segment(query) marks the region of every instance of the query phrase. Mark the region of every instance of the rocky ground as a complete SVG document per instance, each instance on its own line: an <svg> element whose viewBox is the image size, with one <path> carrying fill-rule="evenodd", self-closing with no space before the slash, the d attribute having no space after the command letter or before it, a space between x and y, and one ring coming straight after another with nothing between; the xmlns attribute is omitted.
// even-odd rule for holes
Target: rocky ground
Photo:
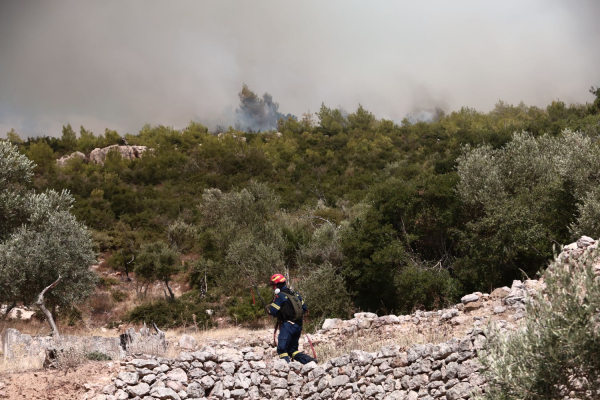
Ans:
<svg viewBox="0 0 600 400"><path fill-rule="evenodd" d="M68 370L57 370L49 369L33 371L8 373L0 375L0 398L8 399L49 400L63 399L68 400L82 399L87 392L99 391L113 380L115 375L119 373L120 369L119 363L103 362L90 362L74 369Z"/></svg>

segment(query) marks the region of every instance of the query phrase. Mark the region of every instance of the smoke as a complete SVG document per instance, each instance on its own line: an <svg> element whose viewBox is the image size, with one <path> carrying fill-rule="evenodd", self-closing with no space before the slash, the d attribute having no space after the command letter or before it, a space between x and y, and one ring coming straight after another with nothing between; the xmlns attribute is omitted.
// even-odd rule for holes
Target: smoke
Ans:
<svg viewBox="0 0 600 400"><path fill-rule="evenodd" d="M0 135L14 127L22 136L60 135L62 124L81 125L98 133L108 127L122 133L135 133L146 123L185 127L191 119L210 126L239 124L253 130L271 128L276 113L299 115L319 109L321 103L354 111L359 103L378 117L401 121L404 117L429 118L438 106L447 112L466 106L487 112L500 99L507 102L543 106L558 98L568 103L592 101L588 87L600 84L600 48L596 43L600 33L600 2L589 0L577 2L550 0L483 2L478 0L413 2L379 1L375 3L346 0L289 2L262 0L258 2L209 0L168 2L152 0L56 1L0 1ZM274 100L256 121L246 121L237 96L244 82L261 93L269 92Z"/></svg>
<svg viewBox="0 0 600 400"><path fill-rule="evenodd" d="M257 132L275 129L279 119L298 119L291 114L285 115L279 112L279 104L273 101L273 97L269 94L265 93L262 98L259 97L244 84L242 89L238 95L240 102L239 108L236 111L235 127L240 130L251 132Z"/></svg>

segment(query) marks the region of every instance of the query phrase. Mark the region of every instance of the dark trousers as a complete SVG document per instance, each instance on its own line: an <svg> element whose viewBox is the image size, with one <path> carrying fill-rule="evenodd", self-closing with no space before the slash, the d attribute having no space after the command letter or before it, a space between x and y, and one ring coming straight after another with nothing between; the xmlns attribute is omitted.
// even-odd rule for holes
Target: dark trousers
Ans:
<svg viewBox="0 0 600 400"><path fill-rule="evenodd" d="M298 350L300 337L302 330L302 326L291 322L283 322L281 325L278 340L277 352L280 358L286 359L288 361L292 359L301 363L305 364L313 360L313 358L299 351Z"/></svg>

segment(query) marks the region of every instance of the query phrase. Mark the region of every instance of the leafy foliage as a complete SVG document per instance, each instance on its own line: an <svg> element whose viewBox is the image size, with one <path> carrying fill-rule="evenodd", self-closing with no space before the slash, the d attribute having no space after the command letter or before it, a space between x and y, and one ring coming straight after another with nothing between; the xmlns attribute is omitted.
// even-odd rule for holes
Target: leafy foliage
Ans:
<svg viewBox="0 0 600 400"><path fill-rule="evenodd" d="M600 360L598 356L600 349L600 332L598 328L598 318L600 314L600 278L594 275L594 265L599 252L595 249L590 253L585 254L578 260L555 260L543 275L546 288L543 293L539 291L527 304L527 312L522 330L506 335L495 332L489 339L483 362L490 385L485 397L489 399L522 399L529 400L555 398L563 398L573 392L569 397L596 399L600 390Z"/></svg>
<svg viewBox="0 0 600 400"><path fill-rule="evenodd" d="M199 327L203 328L207 328L211 326L211 322L206 312L207 306L194 300L186 299L178 299L173 301L160 300L144 303L131 310L125 317L125 321L132 322L141 323L145 322L149 324L153 322L158 326L165 329L185 325L192 326L195 320Z"/></svg>
<svg viewBox="0 0 600 400"><path fill-rule="evenodd" d="M44 289L61 277L62 281L45 296L46 303L52 306L60 306L66 309L82 300L92 292L96 283L96 275L88 269L95 261L91 236L85 225L77 221L69 211L74 198L66 191L58 192L51 190L39 194L25 189L22 184L27 182L32 175L33 164L24 157L18 154L17 148L4 141L0 141L0 184L2 191L0 198L1 217L4 221L0 235L0 302L30 304L35 300Z"/></svg>
<svg viewBox="0 0 600 400"><path fill-rule="evenodd" d="M149 283L158 280L164 283L169 292L171 300L176 299L169 285L172 276L181 270L180 265L179 254L165 243L158 241L143 245L135 262L135 273L139 280Z"/></svg>
<svg viewBox="0 0 600 400"><path fill-rule="evenodd" d="M586 212L580 216L589 229L589 213L593 212L594 190L600 186L600 149L593 139L581 133L566 130L558 136L544 135L538 138L528 133L516 133L512 141L501 148L495 149L488 145L475 148L465 147L463 155L458 158L458 173L460 177L457 192L470 211L471 217L465 226L463 245L467 255L456 269L462 278L474 284L473 288L484 289L495 283L508 283L521 267L531 277L551 254L553 243L565 243L570 237L569 226L578 207Z"/></svg>
<svg viewBox="0 0 600 400"><path fill-rule="evenodd" d="M67 124L61 137L19 139L16 134L9 136L20 152L36 159L34 180L11 181L8 187L1 180L0 207L0 237L24 224L29 217L26 193L33 188L39 192L50 188L59 193L68 189L75 201L72 211L77 219L92 228L98 251L106 252L110 267L129 273L149 244L162 242L193 260L183 278L210 297L266 281L270 273L286 271L305 280L329 264L343 279L346 292L350 293L353 307L380 312L405 312L417 307L433 307L437 302L454 301L462 291L487 290L521 277L520 268L532 277L551 255L552 243L566 243L574 234L598 235L598 138L600 134L597 88L592 88L592 104L568 104L557 100L543 108L499 101L489 113L466 107L449 113L437 109L429 122L407 118L399 123L378 118L361 105L351 112L322 105L317 113L307 113L300 119L280 115L278 106L269 95L260 97L243 86L237 114L240 126L218 129L223 135L214 135L197 121L180 130L161 125L145 125L138 133L124 135L129 144L151 147L141 159L125 160L112 151L103 166L75 159L58 168L55 159L76 149L88 154L93 148L122 143L121 135L107 128L100 136L80 126L78 137ZM161 277L141 272L149 284Z"/></svg>

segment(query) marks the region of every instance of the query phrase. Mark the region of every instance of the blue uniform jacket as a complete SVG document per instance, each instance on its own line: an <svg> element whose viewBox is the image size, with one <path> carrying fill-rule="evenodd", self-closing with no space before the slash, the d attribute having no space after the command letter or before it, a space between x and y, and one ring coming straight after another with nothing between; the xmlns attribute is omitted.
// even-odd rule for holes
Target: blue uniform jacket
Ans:
<svg viewBox="0 0 600 400"><path fill-rule="evenodd" d="M277 317L279 311L284 302L288 300L287 299L279 293L275 295L273 301L269 306L269 314L275 317ZM306 313L308 309L307 308L305 304L303 299L298 295L300 299L302 304L303 312ZM287 286L284 286L281 290L280 292L282 292L287 289L288 290ZM290 294L285 293L288 295Z"/></svg>

